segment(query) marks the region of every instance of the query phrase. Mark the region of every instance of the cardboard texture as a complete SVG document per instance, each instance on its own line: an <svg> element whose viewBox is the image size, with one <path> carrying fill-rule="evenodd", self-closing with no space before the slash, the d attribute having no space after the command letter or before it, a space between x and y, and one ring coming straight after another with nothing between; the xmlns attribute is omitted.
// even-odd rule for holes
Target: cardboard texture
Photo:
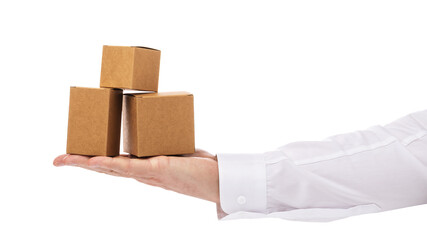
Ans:
<svg viewBox="0 0 427 240"><path fill-rule="evenodd" d="M103 87L138 90L158 92L159 69L160 65L160 51L155 49L143 47L106 46L104 46L103 50L101 72L100 86Z"/></svg>
<svg viewBox="0 0 427 240"><path fill-rule="evenodd" d="M67 145L67 153L71 154L90 155L113 156L119 155L120 151L120 139L121 117L123 91L119 89L99 88L92 88L70 87L70 94L68 128Z"/></svg>
<svg viewBox="0 0 427 240"><path fill-rule="evenodd" d="M171 92L167 93L124 94L123 141L124 151L136 156L140 157L160 155L173 155L194 153L195 149L194 138L194 118L193 95L186 92Z"/></svg>

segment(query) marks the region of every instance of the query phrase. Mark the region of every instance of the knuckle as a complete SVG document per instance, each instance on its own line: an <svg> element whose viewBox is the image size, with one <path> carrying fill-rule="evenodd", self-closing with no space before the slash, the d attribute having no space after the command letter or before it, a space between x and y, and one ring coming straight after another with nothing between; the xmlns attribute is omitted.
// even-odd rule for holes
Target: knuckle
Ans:
<svg viewBox="0 0 427 240"><path fill-rule="evenodd" d="M167 156L159 156L150 159L150 171L152 178L156 180L158 185L159 184L164 181L166 176L168 175L168 171L170 170L170 162L171 158Z"/></svg>
<svg viewBox="0 0 427 240"><path fill-rule="evenodd" d="M125 161L124 170L125 171L123 171L126 176L132 177L136 176L136 172L135 161L134 159L128 159L130 160Z"/></svg>
<svg viewBox="0 0 427 240"><path fill-rule="evenodd" d="M98 164L99 166L98 161L96 158L92 157L93 158L89 158L87 162L87 165L91 167L96 167Z"/></svg>

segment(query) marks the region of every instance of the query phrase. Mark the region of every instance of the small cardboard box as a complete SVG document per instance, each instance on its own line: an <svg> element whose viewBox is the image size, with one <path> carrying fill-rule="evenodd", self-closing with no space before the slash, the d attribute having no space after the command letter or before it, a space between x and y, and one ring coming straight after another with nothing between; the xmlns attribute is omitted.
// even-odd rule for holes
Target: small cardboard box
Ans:
<svg viewBox="0 0 427 240"><path fill-rule="evenodd" d="M123 143L124 151L136 156L140 157L162 155L174 155L194 153L195 149L194 138L194 118L193 95L186 92L171 92L167 93L124 94L124 116Z"/></svg>
<svg viewBox="0 0 427 240"><path fill-rule="evenodd" d="M97 88L70 87L70 94L68 127L67 146L67 153L71 154L90 155L115 156L120 154L120 138L121 116L123 93L121 89Z"/></svg>
<svg viewBox="0 0 427 240"><path fill-rule="evenodd" d="M155 49L143 47L106 46L103 46L103 50L101 72L100 86L103 87L127 89L149 91L158 91L159 70L160 64L160 51Z"/></svg>

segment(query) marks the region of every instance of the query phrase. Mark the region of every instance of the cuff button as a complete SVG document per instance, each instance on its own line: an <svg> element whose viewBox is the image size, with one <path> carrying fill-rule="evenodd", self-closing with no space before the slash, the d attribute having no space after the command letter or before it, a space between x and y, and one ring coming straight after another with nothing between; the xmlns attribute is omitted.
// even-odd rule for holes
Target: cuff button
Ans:
<svg viewBox="0 0 427 240"><path fill-rule="evenodd" d="M237 203L241 205L242 205L246 203L246 198L243 196L239 196L237 199Z"/></svg>

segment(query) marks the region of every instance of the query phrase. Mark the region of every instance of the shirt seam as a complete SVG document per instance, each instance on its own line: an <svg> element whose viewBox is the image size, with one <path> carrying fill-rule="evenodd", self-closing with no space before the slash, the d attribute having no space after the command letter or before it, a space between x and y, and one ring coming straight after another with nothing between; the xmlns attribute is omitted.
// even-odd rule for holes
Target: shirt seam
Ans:
<svg viewBox="0 0 427 240"><path fill-rule="evenodd" d="M407 137L401 141L403 145L408 146L412 143L422 138L427 135L427 131L422 131L418 133L411 136Z"/></svg>
<svg viewBox="0 0 427 240"><path fill-rule="evenodd" d="M333 153L323 156L303 159L301 160L295 160L294 163L296 165L304 165L321 162L335 159L347 156L351 156L356 154L374 150L387 146L393 143L398 142L402 143L404 146L408 146L412 143L418 140L427 135L427 131L422 131L417 133L403 139L399 141L396 137L393 136L379 142L369 145L363 145L342 151L337 152Z"/></svg>
<svg viewBox="0 0 427 240"><path fill-rule="evenodd" d="M331 160L347 156L351 156L360 153L368 151L376 150L376 149L387 146L397 141L397 139L393 137L390 137L380 142L374 143L376 144L366 145L361 145L357 147L337 152L323 156L298 160L294 161L295 165L303 165L315 163L325 161Z"/></svg>

